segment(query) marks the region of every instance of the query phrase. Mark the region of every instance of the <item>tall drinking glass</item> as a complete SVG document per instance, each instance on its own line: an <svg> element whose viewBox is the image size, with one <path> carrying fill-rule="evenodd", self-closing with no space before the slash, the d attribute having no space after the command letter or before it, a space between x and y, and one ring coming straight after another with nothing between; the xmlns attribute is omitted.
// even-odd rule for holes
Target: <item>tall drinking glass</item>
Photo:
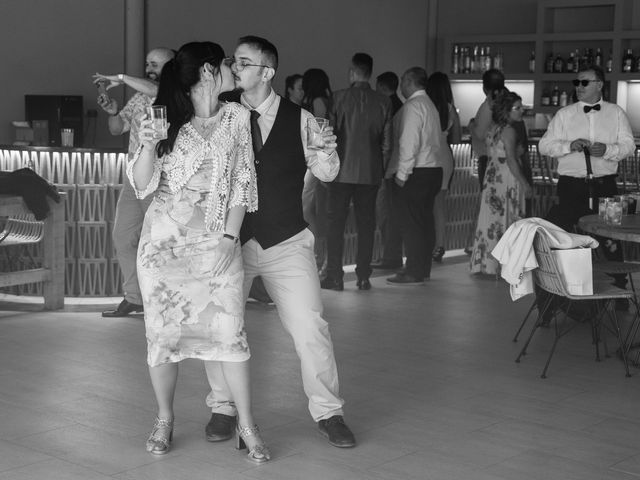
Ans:
<svg viewBox="0 0 640 480"><path fill-rule="evenodd" d="M312 118L307 118L307 148L314 150L320 150L324 148L325 142L322 136L322 132L328 127L329 123L327 119L319 117Z"/></svg>
<svg viewBox="0 0 640 480"><path fill-rule="evenodd" d="M155 131L154 134L154 138L159 139L167 139L168 135L167 132L168 128L167 117L167 113L166 106L162 105L154 105L147 107L147 113L149 117L152 121L152 125Z"/></svg>

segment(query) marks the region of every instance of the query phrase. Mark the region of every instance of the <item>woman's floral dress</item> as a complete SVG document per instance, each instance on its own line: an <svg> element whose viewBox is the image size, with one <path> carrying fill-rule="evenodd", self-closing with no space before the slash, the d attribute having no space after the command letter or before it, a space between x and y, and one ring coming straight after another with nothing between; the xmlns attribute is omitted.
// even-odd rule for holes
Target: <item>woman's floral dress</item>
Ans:
<svg viewBox="0 0 640 480"><path fill-rule="evenodd" d="M237 244L232 263L222 275L214 276L212 272L218 261L218 245L224 235L227 211L234 206L246 206L248 211L257 210L257 190L249 124L249 111L235 102L224 105L217 114L217 125L209 138L202 138L189 122L180 128L172 153L155 160L153 177L144 191L138 190L133 179L132 168L139 155L140 148L128 166L127 172L139 198L155 192L155 197L146 214L138 249L137 273L143 299L149 366L155 366L191 358L214 361L245 361L250 355L244 327L243 274L241 250Z"/></svg>
<svg viewBox="0 0 640 480"><path fill-rule="evenodd" d="M518 220L524 218L525 204L524 190L507 165L505 151L500 129L493 129L487 137L489 160L484 179L480 207L474 240L474 244L470 262L471 273L498 274L500 270L500 265L491 254L491 252L509 226Z"/></svg>

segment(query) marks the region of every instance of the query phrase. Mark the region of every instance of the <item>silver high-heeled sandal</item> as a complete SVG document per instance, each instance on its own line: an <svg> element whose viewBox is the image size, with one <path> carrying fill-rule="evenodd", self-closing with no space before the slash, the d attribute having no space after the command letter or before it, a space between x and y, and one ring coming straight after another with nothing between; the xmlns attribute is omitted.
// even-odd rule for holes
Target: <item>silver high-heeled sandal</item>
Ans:
<svg viewBox="0 0 640 480"><path fill-rule="evenodd" d="M146 451L154 455L164 455L170 451L173 432L173 420L161 419L156 416L152 431L146 443Z"/></svg>
<svg viewBox="0 0 640 480"><path fill-rule="evenodd" d="M257 425L253 425L252 427L242 427L237 424L236 433L236 449L241 450L246 448L248 451L248 459L253 462L259 464L267 462L271 457L270 452L260 435ZM244 440L250 436L254 436L258 442L252 449L248 448Z"/></svg>

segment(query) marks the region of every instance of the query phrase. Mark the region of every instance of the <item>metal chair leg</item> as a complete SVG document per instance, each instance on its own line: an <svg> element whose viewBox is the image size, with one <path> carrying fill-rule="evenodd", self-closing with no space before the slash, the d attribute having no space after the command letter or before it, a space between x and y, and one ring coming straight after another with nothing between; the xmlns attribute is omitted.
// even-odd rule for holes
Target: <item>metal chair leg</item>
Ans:
<svg viewBox="0 0 640 480"><path fill-rule="evenodd" d="M513 342L517 342L519 334L520 334L526 323L529 317L537 305L537 303L536 299L534 299L532 304L528 311L528 312L523 320L520 325L513 339Z"/></svg>
<svg viewBox="0 0 640 480"><path fill-rule="evenodd" d="M549 296L545 301L543 306L541 310L539 309L538 316L526 342L515 361L516 363L520 363L520 360L523 355L526 355L526 351L531 340L535 332L540 326L543 320L543 317L546 312L551 304L553 297Z"/></svg>

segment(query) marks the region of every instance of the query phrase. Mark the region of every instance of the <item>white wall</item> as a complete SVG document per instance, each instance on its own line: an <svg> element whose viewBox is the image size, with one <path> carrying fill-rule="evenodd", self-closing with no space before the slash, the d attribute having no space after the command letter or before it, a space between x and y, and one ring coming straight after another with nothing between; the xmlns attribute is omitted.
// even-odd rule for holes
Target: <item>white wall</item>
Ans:
<svg viewBox="0 0 640 480"><path fill-rule="evenodd" d="M238 36L249 34L264 36L274 42L280 51L281 62L275 85L281 92L286 75L313 67L324 68L329 75L333 89L347 87L347 70L350 58L355 51L365 51L374 57L374 76L386 70L392 70L399 74L411 66L425 64L426 48L427 0L326 0L319 2L300 0L237 0L226 2L207 0L147 0L147 47L166 46L176 48L187 41L210 40L220 43L228 53L232 53ZM91 74L95 72L119 73L124 70L124 0L0 0L0 50L2 81L0 92L0 143L12 142L11 120L24 120L24 94L78 94L84 96L84 109L95 108L96 89L91 82ZM107 131L105 114L100 110L97 127L97 147L125 146L125 138L110 136ZM121 88L114 97L123 101Z"/></svg>
<svg viewBox="0 0 640 480"><path fill-rule="evenodd" d="M328 73L333 89L345 88L348 82L347 71L351 56L358 51L369 53L374 59L374 76L389 69L399 74L411 66L425 64L426 50L427 0L325 0L321 1L281 0L235 0L231 2L213 2L209 0L154 0L148 3L148 45L168 45L176 48L191 40L211 40L221 44L228 54L232 53L239 37L250 34L265 37L274 43L279 50L280 66L275 83L277 90L283 89L285 77L293 73L302 73L309 68L322 68Z"/></svg>

